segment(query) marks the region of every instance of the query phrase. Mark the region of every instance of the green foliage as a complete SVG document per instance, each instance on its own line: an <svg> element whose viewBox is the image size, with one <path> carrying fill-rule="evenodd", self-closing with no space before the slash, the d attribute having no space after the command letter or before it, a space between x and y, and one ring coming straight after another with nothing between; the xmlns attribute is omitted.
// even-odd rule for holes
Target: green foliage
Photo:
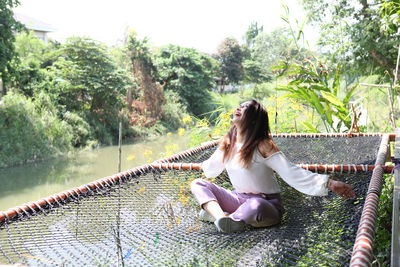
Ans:
<svg viewBox="0 0 400 267"><path fill-rule="evenodd" d="M263 32L263 26L258 27L258 23L256 22L252 22L248 28L248 29L245 34L245 39L248 47L252 47L254 45L255 39L259 34Z"/></svg>
<svg viewBox="0 0 400 267"><path fill-rule="evenodd" d="M235 38L230 37L225 39L219 46L217 49L217 53L214 57L221 63L220 68L219 75L220 83L222 86L229 84L237 84L242 79L243 73L243 65L242 65L244 58L244 52L238 42ZM223 90L220 91L223 93Z"/></svg>
<svg viewBox="0 0 400 267"><path fill-rule="evenodd" d="M33 160L41 158L45 158L55 153L63 151L68 151L71 147L72 134L69 125L57 118L51 109L46 108L46 105L41 106L47 100L45 96L41 96L37 103L19 94L10 92L0 100L0 168L28 160Z"/></svg>
<svg viewBox="0 0 400 267"><path fill-rule="evenodd" d="M84 147L91 143L93 144L92 136L93 134L92 129L88 122L86 121L80 116L76 113L68 111L63 115L63 120L71 126L73 138L72 136L72 145L76 147Z"/></svg>
<svg viewBox="0 0 400 267"><path fill-rule="evenodd" d="M243 65L244 72L243 81L245 83L260 83L264 81L268 81L272 78L265 73L261 63L257 61L251 60L244 60Z"/></svg>
<svg viewBox="0 0 400 267"><path fill-rule="evenodd" d="M139 62L147 73L152 77L154 77L157 70L156 69L152 61L150 48L149 44L149 40L146 37L142 39L139 39L136 33L137 32L133 32L129 34L128 39L128 45L127 47L129 56L130 56L132 62L135 64L135 62Z"/></svg>
<svg viewBox="0 0 400 267"><path fill-rule="evenodd" d="M117 136L118 130L118 116L119 112L124 106L123 100L127 87L131 85L131 81L126 71L118 68L116 64L109 55L106 47L93 40L86 38L74 37L67 40L66 44L61 46L57 52L58 56L57 60L48 68L48 72L51 78L47 83L48 87L47 90L64 110L76 113L85 118L94 129L95 135L101 142L110 143L113 136Z"/></svg>
<svg viewBox="0 0 400 267"><path fill-rule="evenodd" d="M70 96L69 100L79 102L78 110L83 111L89 110L94 113L115 115L123 106L123 101L122 96L126 94L126 89L130 81L126 72L118 68L109 55L106 47L95 41L88 38L73 37L68 39L66 43L61 49L61 56L65 56L66 60L57 62L61 72L61 78L69 81L69 85L66 93Z"/></svg>
<svg viewBox="0 0 400 267"><path fill-rule="evenodd" d="M324 51L331 51L328 55L334 63L342 62L345 73L351 71L353 75L367 73L379 73L381 76L387 73L392 76L394 72L400 38L400 34L397 30L398 25L391 23L392 30L382 34L381 28L386 28L382 25L381 14L379 8L382 3L388 3L388 1L377 0L369 1L360 0L356 1L342 0L329 1L323 0L303 0L303 5L308 14L311 21L320 26L322 30L320 40L320 45ZM390 17L393 13L390 7L387 14ZM396 8L392 10L396 13Z"/></svg>
<svg viewBox="0 0 400 267"><path fill-rule="evenodd" d="M19 0L0 0L0 41L0 77L3 81L6 87L10 81L13 71L12 67L10 64L15 55L15 49L13 43L15 39L14 32L18 32L24 29L23 25L14 19L12 9L19 5Z"/></svg>
<svg viewBox="0 0 400 267"><path fill-rule="evenodd" d="M24 32L16 36L16 40L14 44L16 53L17 53L18 57L14 59L11 63L14 69L14 74L12 78L11 86L17 89L26 96L32 97L36 90L36 87L45 79L47 74L45 70L40 67L43 61L45 46L44 42L36 37L33 32Z"/></svg>
<svg viewBox="0 0 400 267"><path fill-rule="evenodd" d="M171 91L166 91L164 95L166 102L163 107L164 111L164 114L162 118L161 122L167 129L171 130L175 130L183 126L182 122L184 117L188 116L186 109L186 108L182 103L181 97L180 96L177 92Z"/></svg>
<svg viewBox="0 0 400 267"><path fill-rule="evenodd" d="M349 101L356 87L349 89L341 100L338 93L340 84L340 66L339 64L332 78L330 74L329 76L330 71L326 66L319 62L317 64L310 61L307 61L302 64L297 63L291 64L286 74L294 78L286 85L279 88L281 90L289 92L287 96L310 106L318 113L327 132L340 132L352 129L351 128L351 118L349 108ZM281 65L276 68L287 68L287 65ZM330 77L333 80L330 82ZM318 127L314 127L316 130Z"/></svg>
<svg viewBox="0 0 400 267"><path fill-rule="evenodd" d="M210 99L209 90L215 86L214 78L213 75L216 68L216 62L208 56L203 54L192 48L185 48L173 45L169 45L160 48L154 55L153 61L158 71L158 80L163 86L165 90L170 90L178 93L181 97L183 104L187 106L188 110L197 116L204 114L209 110L209 101Z"/></svg>
<svg viewBox="0 0 400 267"><path fill-rule="evenodd" d="M44 61L43 60L43 53L46 47L45 43L40 39L36 37L36 36L33 31L28 31L30 32L23 32L16 35L15 43L14 43L16 54L17 52L18 56L23 62L27 60L36 60L40 62Z"/></svg>
<svg viewBox="0 0 400 267"><path fill-rule="evenodd" d="M245 99L255 98L256 99L262 100L269 97L274 90L275 90L275 86L271 83L269 83L263 82L265 83L260 83L256 84L247 90L243 92L243 94L245 97Z"/></svg>
<svg viewBox="0 0 400 267"><path fill-rule="evenodd" d="M390 175L384 175L384 184L383 184L379 202L377 224L376 228L375 243L374 252L376 259L373 264L379 266L390 266L391 248L391 242L392 218L393 194L394 182L390 179Z"/></svg>
<svg viewBox="0 0 400 267"><path fill-rule="evenodd" d="M213 107L213 111L208 114L212 114L216 112L214 111L219 111L219 113L223 112L227 113L232 112L233 109L237 108L240 103L246 101L244 100L248 99L243 97L238 94L220 94L216 92L211 92Z"/></svg>
<svg viewBox="0 0 400 267"><path fill-rule="evenodd" d="M219 138L226 134L229 128L232 114L239 104L243 102L256 97L268 110L271 133L276 131L285 133L298 132L317 132L306 125L314 125L315 118L312 113L303 105L294 99L281 96L282 92L275 91L276 83L273 83L265 83L257 85L233 94L221 94L214 92L212 94L212 100L213 110L207 114L209 115L201 119L195 117L195 126L191 129L190 134L191 141L189 146L197 146L204 142L214 140ZM277 125L273 124L276 119ZM279 116L275 116L277 111Z"/></svg>
<svg viewBox="0 0 400 267"><path fill-rule="evenodd" d="M268 80L272 78L272 72L271 68L281 60L297 52L295 45L288 37L289 33L287 29L283 28L278 28L269 33L263 32L255 38L253 47L251 49L251 57L253 61L257 62L261 65L263 76Z"/></svg>
<svg viewBox="0 0 400 267"><path fill-rule="evenodd" d="M379 12L381 15L381 31L382 31L389 34L395 32L393 31L397 31L400 20L400 2L397 0L381 0L381 6L379 10Z"/></svg>

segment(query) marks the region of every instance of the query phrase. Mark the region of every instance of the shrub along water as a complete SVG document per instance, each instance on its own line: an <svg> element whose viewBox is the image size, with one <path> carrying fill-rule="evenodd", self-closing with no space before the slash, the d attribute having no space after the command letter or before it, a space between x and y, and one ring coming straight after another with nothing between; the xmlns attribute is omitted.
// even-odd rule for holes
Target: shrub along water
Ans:
<svg viewBox="0 0 400 267"><path fill-rule="evenodd" d="M72 127L68 124L58 118L52 111L42 106L39 110L34 101L24 96L17 93L10 92L0 100L0 167L5 167L16 164L47 157L48 155L70 150L73 136Z"/></svg>

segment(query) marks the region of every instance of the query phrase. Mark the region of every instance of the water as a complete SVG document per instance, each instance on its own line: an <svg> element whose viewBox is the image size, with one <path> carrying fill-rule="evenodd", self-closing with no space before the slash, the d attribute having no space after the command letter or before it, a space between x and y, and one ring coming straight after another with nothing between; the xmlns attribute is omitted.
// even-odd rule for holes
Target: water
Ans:
<svg viewBox="0 0 400 267"><path fill-rule="evenodd" d="M28 164L10 168L0 169L0 211L4 211L9 208L29 202L38 200L44 197L91 182L100 178L114 174L118 172L118 146L109 146L87 151L83 151L67 156L60 157L43 162ZM121 170L123 171L187 149L187 137L173 134L166 136L160 137L150 141L146 141L134 144L122 145L121 162Z"/></svg>

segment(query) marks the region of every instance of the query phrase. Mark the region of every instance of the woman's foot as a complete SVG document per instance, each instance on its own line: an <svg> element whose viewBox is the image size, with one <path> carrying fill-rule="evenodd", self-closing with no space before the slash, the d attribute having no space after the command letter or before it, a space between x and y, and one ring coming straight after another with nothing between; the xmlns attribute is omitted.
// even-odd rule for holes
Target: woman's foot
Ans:
<svg viewBox="0 0 400 267"><path fill-rule="evenodd" d="M239 232L244 231L245 227L245 223L242 221L237 221L230 217L222 217L218 219L214 222L219 232L230 233L235 232Z"/></svg>
<svg viewBox="0 0 400 267"><path fill-rule="evenodd" d="M209 222L211 223L215 222L215 218L205 210L203 209L201 209L198 216L199 216L200 220L205 222ZM224 212L225 216L229 216L229 213L228 212Z"/></svg>
<svg viewBox="0 0 400 267"><path fill-rule="evenodd" d="M209 214L206 210L202 209L201 209L199 213L199 217L201 221L207 222L211 222L211 223L215 222L215 218Z"/></svg>

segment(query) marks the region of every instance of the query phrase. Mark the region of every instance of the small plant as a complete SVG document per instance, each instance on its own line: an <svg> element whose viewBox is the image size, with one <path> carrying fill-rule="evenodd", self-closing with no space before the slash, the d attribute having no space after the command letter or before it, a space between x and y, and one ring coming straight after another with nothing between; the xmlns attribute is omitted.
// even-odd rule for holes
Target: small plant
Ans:
<svg viewBox="0 0 400 267"><path fill-rule="evenodd" d="M376 259L373 263L373 266L386 266L390 265L391 251L391 240L392 232L391 234L392 220L393 192L394 183L390 175L384 175L384 184L383 184L379 202L377 223L376 230L375 242L374 253Z"/></svg>

